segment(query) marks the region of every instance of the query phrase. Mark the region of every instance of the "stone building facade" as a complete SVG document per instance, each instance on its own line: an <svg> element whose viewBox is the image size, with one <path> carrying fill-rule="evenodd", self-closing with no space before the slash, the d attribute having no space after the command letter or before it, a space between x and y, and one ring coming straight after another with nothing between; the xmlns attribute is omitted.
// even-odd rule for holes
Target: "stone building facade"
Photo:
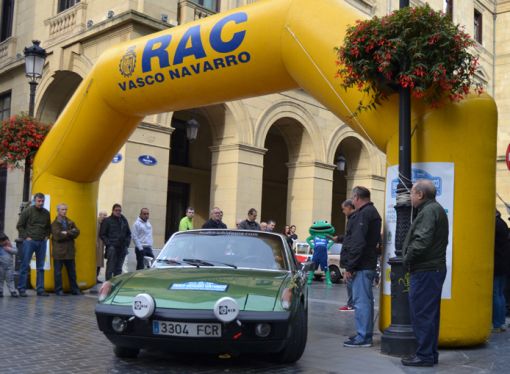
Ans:
<svg viewBox="0 0 510 374"><path fill-rule="evenodd" d="M300 238L307 237L307 229L315 219L328 219L342 233L345 225L339 207L354 185L364 185L371 189L376 206L383 212L386 164L384 155L302 90L280 93L146 117L124 145L101 178L97 209L109 211L113 203L120 202L129 221L133 222L142 206L150 208L156 246L161 246L176 227L187 206L196 208L195 226L201 226L212 207L219 206L224 212L224 222L234 228L236 220L244 219L249 208L256 207L262 220L275 219L279 231L287 224L296 224ZM30 45L32 39L39 39L48 53L42 78L37 88L35 116L46 122L54 122L77 87L103 51L111 45L257 1L246 0L0 0L0 119L28 110L29 86L24 75L23 48ZM509 94L505 90L505 78L510 67L510 56L506 51L510 34L504 26L510 15L510 1L476 0L430 0L430 5L437 9L451 9L454 22L465 24L468 32L480 38L475 50L480 54L481 66L478 78L486 84L488 92L496 98L500 115L498 154L498 191L503 199L510 200L510 177L505 165L504 152L510 138L510 127L507 118L510 114ZM0 172L0 223L9 235L16 237L15 225L22 193L23 171L4 171ZM398 0L344 0L368 16L385 14L398 7ZM196 140L188 141L186 129L192 118L200 124ZM411 0L411 6L424 2Z"/></svg>

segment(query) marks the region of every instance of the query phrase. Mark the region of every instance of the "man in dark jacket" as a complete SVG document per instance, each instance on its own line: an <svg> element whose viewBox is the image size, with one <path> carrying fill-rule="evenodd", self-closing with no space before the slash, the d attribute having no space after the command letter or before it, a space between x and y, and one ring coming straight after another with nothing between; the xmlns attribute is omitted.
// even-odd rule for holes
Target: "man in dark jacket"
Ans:
<svg viewBox="0 0 510 374"><path fill-rule="evenodd" d="M419 180L413 186L411 192L411 202L417 213L403 244L403 266L410 274L409 302L412 326L417 340L417 350L414 356L402 359L402 364L408 366L432 366L438 362L438 353L437 348L439 332L441 293L446 274L446 252L449 231L447 215L443 207L435 200L436 194L436 189L432 181L426 180Z"/></svg>
<svg viewBox="0 0 510 374"><path fill-rule="evenodd" d="M210 219L203 224L202 228L213 229L225 229L228 227L221 221L222 213L221 208L215 207L211 210L210 217Z"/></svg>
<svg viewBox="0 0 510 374"><path fill-rule="evenodd" d="M105 279L108 280L112 277L122 273L122 266L124 262L131 239L131 233L127 219L121 214L122 208L120 204L114 204L112 208L112 214L102 222L100 232L100 237L106 248L106 254L107 262L105 274Z"/></svg>
<svg viewBox="0 0 510 374"><path fill-rule="evenodd" d="M260 226L256 221L257 216L257 212L256 209L252 208L248 211L247 219L241 222L238 227L239 229L250 230L261 230Z"/></svg>
<svg viewBox="0 0 510 374"><path fill-rule="evenodd" d="M377 260L376 246L379 240L381 228L381 218L370 199L370 191L364 187L358 186L353 189L351 200L357 210L349 216L343 244L341 259L341 266L346 269L344 277L347 281L352 280L352 289L357 335L344 342L345 347L368 347L372 345L374 307L372 287L372 283L375 276Z"/></svg>
<svg viewBox="0 0 510 374"><path fill-rule="evenodd" d="M495 239L494 270L493 295L493 313L492 318L493 328L493 332L502 332L506 330L505 324L506 308L506 300L504 291L505 289L507 277L510 273L510 242L508 226L502 218L500 212L496 210Z"/></svg>
<svg viewBox="0 0 510 374"><path fill-rule="evenodd" d="M49 296L44 287L44 267L46 252L46 244L51 232L51 224L49 211L43 207L45 199L44 193L36 193L34 196L34 205L24 209L19 218L17 225L19 236L23 240L22 251L22 261L20 270L18 287L19 291L19 296L26 297L27 278L33 253L35 252L36 256L36 290L38 296Z"/></svg>
<svg viewBox="0 0 510 374"><path fill-rule="evenodd" d="M56 296L64 296L62 281L62 267L66 267L69 282L73 296L82 294L77 283L75 259L75 239L79 236L80 232L73 221L67 217L68 206L65 204L59 204L57 207L57 217L52 223L51 227L52 235L52 254L54 261L54 270L55 292Z"/></svg>

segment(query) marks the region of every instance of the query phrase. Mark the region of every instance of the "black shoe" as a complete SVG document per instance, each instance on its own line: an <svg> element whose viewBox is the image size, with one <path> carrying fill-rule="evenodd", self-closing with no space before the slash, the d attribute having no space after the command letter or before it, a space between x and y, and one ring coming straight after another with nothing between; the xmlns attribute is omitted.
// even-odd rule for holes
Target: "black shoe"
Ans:
<svg viewBox="0 0 510 374"><path fill-rule="evenodd" d="M3 298L3 294L4 293L0 294L0 298Z"/></svg>
<svg viewBox="0 0 510 374"><path fill-rule="evenodd" d="M98 279L96 279L96 283L99 284L103 283L104 282Z"/></svg>
<svg viewBox="0 0 510 374"><path fill-rule="evenodd" d="M405 366L425 367L431 367L434 365L433 361L424 361L417 357L417 356L413 356L408 358L403 358L401 359L401 363Z"/></svg>
<svg viewBox="0 0 510 374"><path fill-rule="evenodd" d="M42 292L37 292L37 296L41 296L48 297L49 295L50 294L45 291L40 291Z"/></svg>
<svg viewBox="0 0 510 374"><path fill-rule="evenodd" d="M72 291L71 294L74 295L83 295L83 292L79 290L74 290L76 291Z"/></svg>
<svg viewBox="0 0 510 374"><path fill-rule="evenodd" d="M11 297L18 297L18 293L16 291L12 291L11 293Z"/></svg>
<svg viewBox="0 0 510 374"><path fill-rule="evenodd" d="M27 295L26 291L19 291L19 296L22 297L27 297Z"/></svg>
<svg viewBox="0 0 510 374"><path fill-rule="evenodd" d="M64 292L60 291L59 291L55 293L57 297L58 296L67 296Z"/></svg>

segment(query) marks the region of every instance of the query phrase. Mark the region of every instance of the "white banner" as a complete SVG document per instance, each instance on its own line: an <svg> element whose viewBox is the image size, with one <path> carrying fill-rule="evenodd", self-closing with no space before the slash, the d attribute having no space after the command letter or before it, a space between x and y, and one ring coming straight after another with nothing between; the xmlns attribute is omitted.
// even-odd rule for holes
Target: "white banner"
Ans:
<svg viewBox="0 0 510 374"><path fill-rule="evenodd" d="M436 200L441 204L447 213L449 225L449 237L446 256L447 273L442 292L442 299L451 299L452 259L453 218L454 188L454 163L449 163L431 162L429 163L412 163L412 179L413 183L419 179L427 179L433 181L437 190ZM383 294L387 295L391 295L390 268L388 262L389 258L394 257L395 253L396 212L394 208L396 203L396 189L398 182L398 164L387 168L385 210L385 227L384 232L385 250L384 257L382 261L383 269Z"/></svg>
<svg viewBox="0 0 510 374"><path fill-rule="evenodd" d="M44 270L50 270L51 266L50 246L49 239L48 239L46 243L46 252L44 264ZM46 208L49 212L50 210L50 195L45 195L44 208ZM36 269L36 256L35 251L32 256L31 265L30 263L31 269ZM32 199L33 201L33 197L32 195Z"/></svg>

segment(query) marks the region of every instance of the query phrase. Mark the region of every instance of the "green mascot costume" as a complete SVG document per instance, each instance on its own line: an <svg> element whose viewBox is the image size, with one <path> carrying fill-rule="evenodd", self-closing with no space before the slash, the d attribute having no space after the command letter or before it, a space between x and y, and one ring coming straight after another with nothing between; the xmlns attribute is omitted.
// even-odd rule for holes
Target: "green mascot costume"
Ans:
<svg viewBox="0 0 510 374"><path fill-rule="evenodd" d="M310 236L305 240L313 250L312 262L315 262L315 267L317 270L319 265L325 273L327 286L332 286L328 264L328 252L330 248L334 243L331 239L335 233L335 229L331 224L326 221L316 221L309 229ZM314 276L314 272L310 270L308 277L308 284L311 284Z"/></svg>

